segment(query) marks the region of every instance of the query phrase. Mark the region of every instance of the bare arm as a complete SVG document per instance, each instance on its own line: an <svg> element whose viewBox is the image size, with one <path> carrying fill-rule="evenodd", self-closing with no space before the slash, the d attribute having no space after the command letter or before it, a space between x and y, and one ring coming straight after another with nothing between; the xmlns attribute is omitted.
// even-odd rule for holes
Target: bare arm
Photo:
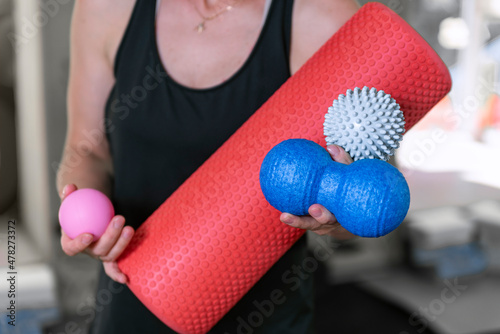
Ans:
<svg viewBox="0 0 500 334"><path fill-rule="evenodd" d="M290 61L292 75L348 20L357 11L359 7L355 0L296 0L294 5Z"/></svg>
<svg viewBox="0 0 500 334"><path fill-rule="evenodd" d="M78 188L92 188L97 189L109 195L111 191L112 167L108 144L105 134L105 105L107 97L114 83L114 79L110 51L116 48L118 38L113 38L114 29L123 21L113 22L113 16L118 12L115 8L125 8L124 4L131 1L122 1L120 6L112 7L114 1L87 0L76 2L71 25L70 74L68 92L68 128L61 166L58 172L57 185L61 200ZM114 216L106 231L98 241L92 242L93 236L85 232L72 240L62 231L61 246L65 253L71 256L83 252L102 260L106 273L113 279L122 283L126 282L126 277L117 267L116 260L128 244L134 233L130 226L124 227L125 219L121 216Z"/></svg>
<svg viewBox="0 0 500 334"><path fill-rule="evenodd" d="M112 70L110 65L106 58L104 47L107 35L100 28L103 24L96 10L98 6L90 3L94 1L76 1L71 27L70 70L68 93L68 129L61 167L58 172L57 185L60 195L64 186L68 184L75 184L78 188L88 187L100 190L109 195L112 170L108 144L104 131L104 104L114 82Z"/></svg>

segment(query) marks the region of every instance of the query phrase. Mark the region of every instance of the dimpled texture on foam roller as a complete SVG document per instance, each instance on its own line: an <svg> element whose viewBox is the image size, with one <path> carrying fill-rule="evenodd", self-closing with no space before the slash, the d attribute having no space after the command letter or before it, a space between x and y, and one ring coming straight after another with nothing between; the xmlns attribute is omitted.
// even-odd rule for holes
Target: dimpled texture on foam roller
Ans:
<svg viewBox="0 0 500 334"><path fill-rule="evenodd" d="M300 137L324 143L323 130L324 115L334 99L350 88L368 86L383 90L397 100L405 114L406 128L410 127L428 111L449 91L451 84L447 68L438 56L414 30L390 9L378 3L372 3L362 7L344 26L187 180L143 223L118 262L119 267L129 278L128 286L139 299L161 320L176 331L182 333L207 333L235 304L302 235L304 231L282 224L279 219L280 212L267 203L258 183L260 166L266 154L278 143L287 139Z"/></svg>
<svg viewBox="0 0 500 334"><path fill-rule="evenodd" d="M84 188L73 192L66 197L61 204L59 211L59 220L61 227L68 236L72 239L83 233L89 233L93 235L95 241L101 237L114 215L114 209L112 204L108 197L96 189Z"/></svg>
<svg viewBox="0 0 500 334"><path fill-rule="evenodd" d="M291 139L282 142L274 147L266 156L260 169L260 183L264 195L271 205L280 211L287 212L297 215L305 215L311 205L317 203L321 204L334 214L341 225L353 234L364 237L379 237L389 233L399 226L407 214L410 203L410 195L408 186L403 176L395 167L384 161L367 159L357 161L349 165L334 162L324 148L314 142L302 139Z"/></svg>

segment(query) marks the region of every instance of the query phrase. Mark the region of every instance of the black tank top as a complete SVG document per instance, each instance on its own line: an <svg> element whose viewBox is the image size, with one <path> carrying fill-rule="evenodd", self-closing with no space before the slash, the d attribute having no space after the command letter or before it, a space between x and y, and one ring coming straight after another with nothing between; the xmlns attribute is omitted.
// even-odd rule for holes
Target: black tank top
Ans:
<svg viewBox="0 0 500 334"><path fill-rule="evenodd" d="M286 81L290 74L289 61L293 0L273 0L260 35L251 53L242 67L228 80L214 87L206 89L192 89L178 83L168 76L161 62L157 46L155 28L156 0L138 0L116 55L114 73L116 82L110 94L106 107L106 125L114 169L114 181L112 197L117 214L123 214L128 224L136 228L159 206ZM214 328L210 333L246 333L250 327L254 333L309 333L311 328L312 300L312 278L297 278L290 271L293 266L300 266L306 255L305 238L301 238L283 257ZM124 285L97 316L93 328L96 333L173 333L141 304ZM262 315L262 322L255 314L259 310L254 301L269 300L271 294L276 288L284 293L285 302L274 306L273 315ZM105 274L101 274L99 290L114 284Z"/></svg>
<svg viewBox="0 0 500 334"><path fill-rule="evenodd" d="M110 131L109 136L114 165L114 197L117 211L128 215L128 224L137 227L269 98L290 76L289 67L290 25L292 1L276 0L272 6L260 36L252 52L242 67L228 80L217 86L206 89L192 89L179 84L166 75L158 53L155 34L155 0L138 0L116 58L115 69L116 82L106 108Z"/></svg>

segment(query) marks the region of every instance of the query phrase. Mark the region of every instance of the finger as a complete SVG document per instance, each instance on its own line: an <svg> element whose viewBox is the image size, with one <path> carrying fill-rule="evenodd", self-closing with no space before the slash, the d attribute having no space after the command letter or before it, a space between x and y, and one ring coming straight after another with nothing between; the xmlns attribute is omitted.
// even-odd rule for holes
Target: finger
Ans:
<svg viewBox="0 0 500 334"><path fill-rule="evenodd" d="M103 261L116 261L116 260L122 253L128 245L130 242L135 232L133 228L129 226L127 226L122 229L121 234L118 240L108 253L107 255L99 257Z"/></svg>
<svg viewBox="0 0 500 334"><path fill-rule="evenodd" d="M311 231L321 236L323 235L332 234L337 230L341 228L340 224L336 223L326 224L322 224L312 217L308 216L296 216L285 213L284 212L282 220L289 225L294 227Z"/></svg>
<svg viewBox="0 0 500 334"><path fill-rule="evenodd" d="M342 240L353 238L355 236L340 225L333 214L323 206L319 204L314 204L308 210L310 215L317 221L321 224L321 228L312 231L321 235L328 234L337 239Z"/></svg>
<svg viewBox="0 0 500 334"><path fill-rule="evenodd" d="M321 224L313 218L309 216L297 216L287 213L282 213L280 217L281 221L286 224L290 226L302 229L313 230L317 229Z"/></svg>
<svg viewBox="0 0 500 334"><path fill-rule="evenodd" d="M77 189L76 185L72 184L68 184L63 187L60 196L62 202L68 195L77 190Z"/></svg>
<svg viewBox="0 0 500 334"><path fill-rule="evenodd" d="M345 164L349 164L353 162L353 161L349 154L347 154L343 148L339 146L335 145L329 145L328 144L327 149L331 156L334 161Z"/></svg>
<svg viewBox="0 0 500 334"><path fill-rule="evenodd" d="M61 239L61 246L63 250L67 255L72 256L82 252L92 243L93 239L93 235L89 233L84 233L78 236L74 239L69 238L64 232L62 232Z"/></svg>
<svg viewBox="0 0 500 334"><path fill-rule="evenodd" d="M311 216L312 217L317 221L322 224L335 224L337 221L334 215L328 210L323 206L319 204L314 204L310 206L308 211Z"/></svg>
<svg viewBox="0 0 500 334"><path fill-rule="evenodd" d="M128 280L126 275L122 273L118 267L118 266L117 262L113 261L109 261L107 262L103 262L104 269L106 273L110 278L119 283L125 284Z"/></svg>
<svg viewBox="0 0 500 334"><path fill-rule="evenodd" d="M91 249L92 253L97 256L104 256L108 254L115 244L119 238L121 234L123 227L125 223L125 220L123 216L118 215L113 217L107 227L104 233Z"/></svg>

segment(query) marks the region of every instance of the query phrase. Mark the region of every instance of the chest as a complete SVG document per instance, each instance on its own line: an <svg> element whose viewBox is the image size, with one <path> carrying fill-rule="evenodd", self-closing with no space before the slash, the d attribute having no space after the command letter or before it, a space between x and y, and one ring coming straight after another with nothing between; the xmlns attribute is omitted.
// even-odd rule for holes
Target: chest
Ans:
<svg viewBox="0 0 500 334"><path fill-rule="evenodd" d="M108 103L107 114L116 130L110 137L118 145L127 139L143 153L149 148L163 152L168 148L183 152L200 150L210 153L219 146L274 93L289 76L288 61L288 45L283 37L287 35L288 29L284 29L286 8L283 2L277 2L270 10L262 29L263 11L248 10L244 13L254 13L254 21L237 22L238 16L227 16L227 24L210 20L206 22L206 31L200 34L194 30L200 19L197 15L188 20L180 8L161 7L155 16L150 4L139 2L132 18L116 59L116 83ZM238 33L233 33L227 29L234 26ZM236 9L229 14L236 14ZM164 0L162 4L170 4Z"/></svg>
<svg viewBox="0 0 500 334"><path fill-rule="evenodd" d="M241 2L230 10L219 9L210 16L202 16L197 8L190 2L163 1L158 10L156 22L156 46L163 64L170 77L182 85L192 88L206 88L215 86L227 80L241 68L250 55L260 35L264 20L264 0ZM197 28L201 23L205 23L203 32L199 32Z"/></svg>

